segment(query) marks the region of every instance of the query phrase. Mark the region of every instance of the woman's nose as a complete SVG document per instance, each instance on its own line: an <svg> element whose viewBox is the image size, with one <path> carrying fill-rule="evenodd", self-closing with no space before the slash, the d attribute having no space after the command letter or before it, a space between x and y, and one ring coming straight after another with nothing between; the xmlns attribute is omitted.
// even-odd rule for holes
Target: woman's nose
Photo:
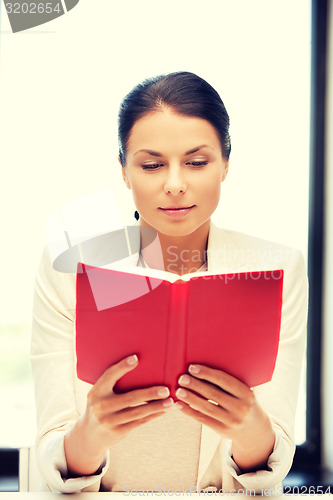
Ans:
<svg viewBox="0 0 333 500"><path fill-rule="evenodd" d="M187 189L187 185L183 177L182 172L180 167L177 167L173 168L169 167L168 171L167 180L166 178L164 189L166 193L169 193L173 195L176 195L180 193L184 193Z"/></svg>

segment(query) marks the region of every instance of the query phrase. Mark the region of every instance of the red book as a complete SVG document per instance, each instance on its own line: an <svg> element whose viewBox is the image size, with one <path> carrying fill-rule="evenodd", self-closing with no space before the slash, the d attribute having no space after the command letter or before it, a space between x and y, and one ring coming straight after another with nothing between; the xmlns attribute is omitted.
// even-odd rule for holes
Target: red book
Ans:
<svg viewBox="0 0 333 500"><path fill-rule="evenodd" d="M281 317L283 270L277 270L231 274L193 273L180 277L174 274L150 269L136 268L134 273L95 267L78 263L77 282L76 330L77 374L81 380L94 384L107 368L129 355L137 353L139 360L138 366L119 380L115 387L116 393L156 385L166 385L175 399L178 376L187 372L189 364L198 363L222 370L236 377L251 387L270 381L274 370L278 347Z"/></svg>

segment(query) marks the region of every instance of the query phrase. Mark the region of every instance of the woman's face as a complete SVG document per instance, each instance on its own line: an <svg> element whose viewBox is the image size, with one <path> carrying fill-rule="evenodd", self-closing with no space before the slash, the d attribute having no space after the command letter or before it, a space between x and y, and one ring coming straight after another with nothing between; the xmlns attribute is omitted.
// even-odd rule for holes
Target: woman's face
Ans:
<svg viewBox="0 0 333 500"><path fill-rule="evenodd" d="M220 196L221 184L225 178L228 170L228 162L223 158L219 139L214 127L204 119L184 116L166 108L161 111L151 112L136 122L131 131L127 147L126 166L122 170L124 180L128 188L132 190L135 204L140 214L140 224L155 228L158 232L171 236L184 236L192 233L208 221L218 205Z"/></svg>

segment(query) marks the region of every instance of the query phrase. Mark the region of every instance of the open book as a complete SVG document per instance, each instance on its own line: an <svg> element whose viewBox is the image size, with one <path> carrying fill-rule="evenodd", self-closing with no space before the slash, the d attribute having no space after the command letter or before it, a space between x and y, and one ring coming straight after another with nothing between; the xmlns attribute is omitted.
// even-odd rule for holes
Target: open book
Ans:
<svg viewBox="0 0 333 500"><path fill-rule="evenodd" d="M274 369L278 347L281 317L283 270L262 271L234 274L213 274L207 271L180 276L173 273L136 267L126 271L94 267L79 263L77 277L76 334L77 373L79 378L93 384L109 366L132 354L137 354L139 359L138 366L119 380L115 387L116 393L156 385L165 385L169 387L171 396L175 397L178 377L187 371L190 363L198 363L222 370L236 377L251 387L267 382L271 379Z"/></svg>

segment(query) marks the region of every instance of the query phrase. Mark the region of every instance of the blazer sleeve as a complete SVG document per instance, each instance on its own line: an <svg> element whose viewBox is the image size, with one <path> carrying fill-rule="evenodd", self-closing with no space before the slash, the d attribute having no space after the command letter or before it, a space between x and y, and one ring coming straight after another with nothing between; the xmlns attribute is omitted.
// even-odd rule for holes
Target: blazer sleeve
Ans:
<svg viewBox="0 0 333 500"><path fill-rule="evenodd" d="M260 493L264 488L273 492L275 487L281 488L281 484L291 467L295 450L294 436L294 424L306 335L306 331L308 307L308 282L303 258L300 251L288 249L287 256L283 265L284 272L283 296L279 348L274 373L271 381L253 389L258 402L269 416L276 436L274 449L268 460L268 470L262 470L251 473L242 473L232 458L232 444L231 440L226 441L222 452L225 468L223 480L223 486L228 490L234 489L238 490L253 489Z"/></svg>
<svg viewBox="0 0 333 500"><path fill-rule="evenodd" d="M79 417L75 392L75 353L74 349L75 337L74 333L75 325L76 278L74 274L56 272L53 268L46 248L36 277L33 312L31 356L32 367L34 376L37 418L36 456L40 471L46 484L46 490L70 493L78 491L99 491L101 477L105 474L108 467L108 459L107 454L97 474L85 477L73 478L68 477L64 448L64 437L69 428L74 424Z"/></svg>

